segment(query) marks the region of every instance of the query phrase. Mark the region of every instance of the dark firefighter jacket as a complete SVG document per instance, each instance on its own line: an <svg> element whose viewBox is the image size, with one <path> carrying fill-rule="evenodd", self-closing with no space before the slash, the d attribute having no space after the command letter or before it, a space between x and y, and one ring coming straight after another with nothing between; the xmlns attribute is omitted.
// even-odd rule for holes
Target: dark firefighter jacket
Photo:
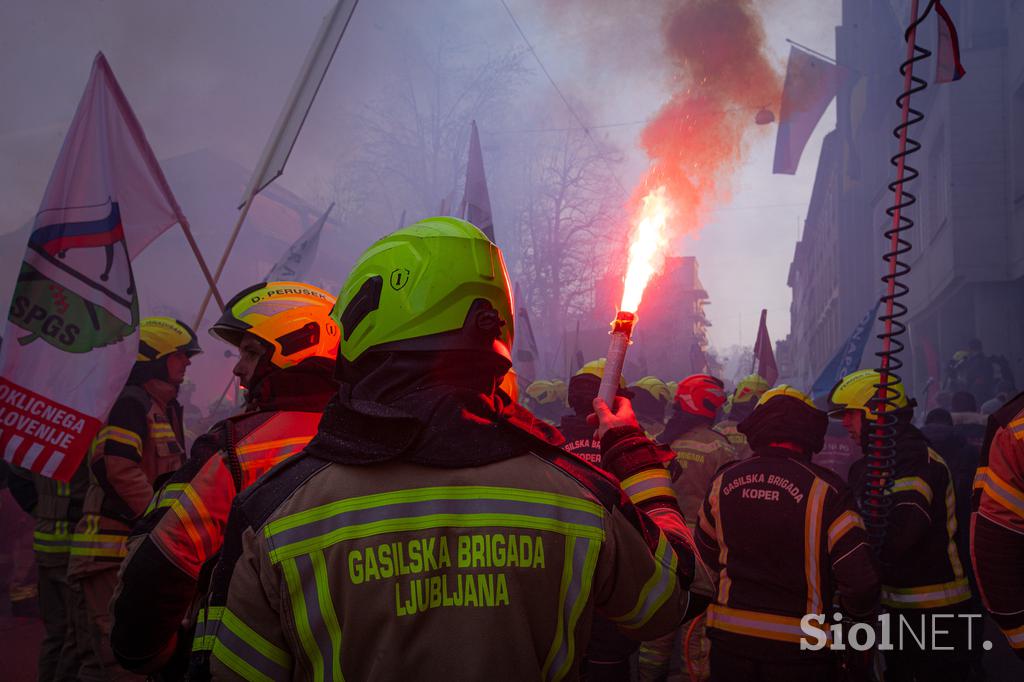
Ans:
<svg viewBox="0 0 1024 682"><path fill-rule="evenodd" d="M736 459L735 451L726 437L706 424L694 424L679 434L674 428L671 420L663 437L675 455L675 474L673 484L680 506L689 527L695 530L698 511L716 472L725 464Z"/></svg>
<svg viewBox="0 0 1024 682"><path fill-rule="evenodd" d="M247 411L219 423L194 444L189 462L170 478L150 504L145 517L135 527L128 541L129 553L122 568L113 608L112 646L121 664L132 671L151 672L163 666L165 678L183 674L187 664L194 604L205 595L207 572L202 568L219 553L230 506L235 497L275 465L303 449L315 433L324 407L338 387L332 378L333 362L315 357L293 367L271 373L253 391L262 398L258 403L250 403Z"/></svg>
<svg viewBox="0 0 1024 682"><path fill-rule="evenodd" d="M72 531L81 517L83 504L88 484L88 473L85 466L80 466L69 482L61 482L23 468L7 465L10 473L8 484L13 496L24 511L32 516L35 522L33 542L37 565L51 567L67 566L69 558Z"/></svg>
<svg viewBox="0 0 1024 682"><path fill-rule="evenodd" d="M890 609L911 610L931 609L950 610L970 599L971 593L957 545L956 499L953 480L943 459L928 446L928 442L917 428L905 424L896 439L895 479L889 492L892 498L884 543L880 554L882 583L882 603ZM862 492L865 484L866 461L863 457L850 467L851 489Z"/></svg>
<svg viewBox="0 0 1024 682"><path fill-rule="evenodd" d="M974 509L971 538L971 554L981 598L1018 656L1024 659L1024 590L1021 583L1024 578L1024 392L990 417L987 435L974 485Z"/></svg>
<svg viewBox="0 0 1024 682"><path fill-rule="evenodd" d="M734 451L734 459L739 460L746 459L751 455L752 451L748 443L746 436L739 432L737 428L739 422L728 418L714 425L713 429L727 438Z"/></svg>
<svg viewBox="0 0 1024 682"><path fill-rule="evenodd" d="M837 475L786 449L770 447L754 453L751 458L726 465L715 475L700 511L696 539L702 558L718 577L718 588L714 603L708 607L706 625L711 638L733 648L741 648L751 659L776 660L817 654L800 650L802 616L806 614L824 614L823 629L830 625L834 596L839 591L842 614L856 619L871 616L878 606L879 578L863 524L847 487Z"/></svg>
<svg viewBox="0 0 1024 682"><path fill-rule="evenodd" d="M72 536L69 578L116 567L127 554L126 541L132 525L145 511L157 487L183 464L185 457L181 407L176 400L177 386L158 379L151 379L143 384L126 386L112 408L107 421L92 444L88 459L90 479L82 514Z"/></svg>
<svg viewBox="0 0 1024 682"><path fill-rule="evenodd" d="M588 424L585 417L581 417L574 414L570 414L562 417L559 428L566 441L562 446L564 450L597 467L601 467L601 459L600 442L595 436L595 427Z"/></svg>
<svg viewBox="0 0 1024 682"><path fill-rule="evenodd" d="M595 609L614 619L624 631L641 640L669 631L684 618L688 601L685 589L693 570L692 547L669 487L638 472L629 484L634 491L658 496L650 515L640 512L625 495L617 480L569 455L504 417L491 395L464 386L426 385L384 402L355 397L347 383L328 407L318 433L305 452L274 470L236 500L194 648L193 675L232 679L562 679L575 677ZM640 449L651 444L638 433L621 437L622 447Z"/></svg>

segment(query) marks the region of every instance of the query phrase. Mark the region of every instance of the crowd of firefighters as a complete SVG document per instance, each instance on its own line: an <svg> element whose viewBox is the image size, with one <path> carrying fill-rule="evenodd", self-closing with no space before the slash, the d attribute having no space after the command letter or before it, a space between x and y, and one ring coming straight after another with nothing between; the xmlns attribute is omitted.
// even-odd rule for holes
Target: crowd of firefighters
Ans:
<svg viewBox="0 0 1024 682"><path fill-rule="evenodd" d="M46 634L39 657L39 680L176 679L629 679L798 680L872 679L882 665L878 651L801 648L803 616L822 613L824 626L864 622L877 629L879 613L907 616L929 632L883 654L886 680L966 680L978 668L978 624L965 616L985 610L1001 627L1012 649L1024 657L1024 393L991 414L975 478L970 533L957 507L966 503L948 464L914 422L914 401L895 386L896 444L884 544L873 548L865 528L859 495L871 473L861 458L846 479L811 461L823 444L831 413L863 449L871 437L879 377L872 369L852 373L836 385L824 410L800 390L749 375L729 393L720 379L701 373L670 384L650 376L622 386L613 406L596 399L605 363L590 361L569 382L535 381L519 390L512 365L513 305L501 253L476 227L454 218L432 218L397 231L370 247L353 267L338 297L298 281L261 283L236 294L209 331L239 353L233 372L247 392L244 408L194 440L188 453L177 392L200 345L195 331L174 318L143 318L136 366L75 478L63 483L8 466L5 476L12 495L34 518L39 601Z"/></svg>

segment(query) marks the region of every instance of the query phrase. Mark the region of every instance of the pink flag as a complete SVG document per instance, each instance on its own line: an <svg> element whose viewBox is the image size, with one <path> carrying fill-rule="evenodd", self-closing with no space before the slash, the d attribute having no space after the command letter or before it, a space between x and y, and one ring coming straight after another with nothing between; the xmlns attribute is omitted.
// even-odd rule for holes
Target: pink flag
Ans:
<svg viewBox="0 0 1024 682"><path fill-rule="evenodd" d="M966 73L960 61L960 54L958 37L956 29L950 16L939 0L935 1L935 10L938 16L938 28L937 61L935 83L946 83L960 80Z"/></svg>
<svg viewBox="0 0 1024 682"><path fill-rule="evenodd" d="M841 69L836 65L798 48L791 47L784 85L776 143L773 174L795 174L805 145L824 112L838 91L841 78Z"/></svg>
<svg viewBox="0 0 1024 682"><path fill-rule="evenodd" d="M64 141L34 223L16 285L0 351L0 451L6 461L60 480L70 480L128 377L138 350L139 301L130 259L165 230L183 217L138 123L102 54L97 55L84 93Z"/></svg>

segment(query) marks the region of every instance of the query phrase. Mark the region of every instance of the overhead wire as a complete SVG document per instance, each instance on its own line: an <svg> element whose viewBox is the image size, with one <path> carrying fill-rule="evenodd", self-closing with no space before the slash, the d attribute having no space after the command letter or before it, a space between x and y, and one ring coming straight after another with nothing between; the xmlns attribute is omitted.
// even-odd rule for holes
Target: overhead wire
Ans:
<svg viewBox="0 0 1024 682"><path fill-rule="evenodd" d="M506 11L511 21L545 76L571 115L575 119L586 136L592 143L607 167L616 184L627 199L630 195L602 150L600 145L591 132L591 127L586 124L560 88L540 58L509 6L505 0L499 0Z"/></svg>

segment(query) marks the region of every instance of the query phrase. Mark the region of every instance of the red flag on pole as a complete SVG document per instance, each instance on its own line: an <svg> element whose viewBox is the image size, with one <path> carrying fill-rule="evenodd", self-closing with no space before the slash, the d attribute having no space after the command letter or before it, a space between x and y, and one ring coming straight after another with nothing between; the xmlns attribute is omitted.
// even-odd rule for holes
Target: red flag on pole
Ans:
<svg viewBox="0 0 1024 682"><path fill-rule="evenodd" d="M70 480L129 375L138 350L139 303L130 258L183 217L141 129L102 52L95 59L90 78L65 139L40 206L19 273L0 349L0 452L6 461L59 480Z"/></svg>
<svg viewBox="0 0 1024 682"><path fill-rule="evenodd" d="M955 26L949 14L942 4L940 0L935 1L935 10L939 18L938 24L937 61L935 83L946 83L960 80L966 73L961 63L958 36Z"/></svg>
<svg viewBox="0 0 1024 682"><path fill-rule="evenodd" d="M762 377L771 385L775 385L779 374L766 324L767 310L763 309L761 313L759 326L753 351L754 363L752 370Z"/></svg>

